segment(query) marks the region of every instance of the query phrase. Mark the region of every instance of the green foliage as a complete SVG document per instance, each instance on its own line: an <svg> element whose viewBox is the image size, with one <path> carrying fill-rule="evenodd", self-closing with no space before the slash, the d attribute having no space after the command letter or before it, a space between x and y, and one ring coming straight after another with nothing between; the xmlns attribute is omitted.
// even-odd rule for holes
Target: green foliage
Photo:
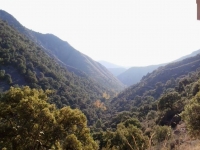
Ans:
<svg viewBox="0 0 200 150"><path fill-rule="evenodd" d="M144 136L141 130L135 126L134 125L130 125L126 127L121 123L119 125L118 123L117 129L112 140L111 139L111 143L110 147L116 147L121 150L131 150L136 149L143 150L147 148L148 144L148 138Z"/></svg>
<svg viewBox="0 0 200 150"><path fill-rule="evenodd" d="M64 107L61 109L56 109L55 105L47 103L47 98L48 100L47 94L51 92L49 91L44 92L43 90L30 89L29 87L15 88L11 87L9 91L1 95L0 100L0 142L0 148L6 147L8 149L49 149L53 148L58 147L62 149L79 149L92 150L98 149L97 144L93 140L87 127L87 121L85 115L81 111L77 109L73 110L69 107Z"/></svg>
<svg viewBox="0 0 200 150"><path fill-rule="evenodd" d="M200 92L198 92L195 97L191 99L189 103L186 105L184 110L181 114L181 116L184 121L185 122L189 132L191 136L198 138L200 138Z"/></svg>
<svg viewBox="0 0 200 150"><path fill-rule="evenodd" d="M183 101L181 98L181 97L178 92L171 91L173 92L166 93L159 99L158 106L158 110L159 114L157 122L161 125L172 125L170 126L175 127L178 123L180 121L180 117L177 117L178 114L182 111L184 106Z"/></svg>
<svg viewBox="0 0 200 150"><path fill-rule="evenodd" d="M102 126L102 121L98 119L95 125L97 129L98 128L101 128Z"/></svg>
<svg viewBox="0 0 200 150"><path fill-rule="evenodd" d="M168 93L164 95L159 99L158 106L158 110L163 111L166 109L171 109L175 108L173 107L175 102L179 100L180 99L180 95L176 92L172 92Z"/></svg>
<svg viewBox="0 0 200 150"><path fill-rule="evenodd" d="M180 94L187 96L191 92L187 93L185 90L186 86L191 84L192 83L197 81L199 76L198 71L199 73L200 55L196 55L195 57L188 58L178 62L170 63L166 66L160 67L152 72L143 77L141 81L137 84L133 85L126 89L117 96L117 98L113 99L112 103L112 107L116 109L117 111L118 112L126 110L127 111L131 111L132 108L130 106L134 105L138 107L138 106L142 105L142 100L143 100L145 96L152 96L156 100L169 89L173 88L174 90ZM196 88L198 87L194 88L194 94L198 89ZM141 100L136 99L139 95L141 98Z"/></svg>
<svg viewBox="0 0 200 150"><path fill-rule="evenodd" d="M171 138L172 132L171 128L167 126L155 126L154 131L153 141L156 143L159 143L165 140L169 140Z"/></svg>
<svg viewBox="0 0 200 150"><path fill-rule="evenodd" d="M192 95L195 96L199 90L199 82L195 82L192 87Z"/></svg>
<svg viewBox="0 0 200 150"><path fill-rule="evenodd" d="M12 79L10 74L5 74L5 76L4 76L6 81L7 81L8 84L11 84L12 83Z"/></svg>
<svg viewBox="0 0 200 150"><path fill-rule="evenodd" d="M124 122L123 123L124 126L127 127L130 125L132 125L138 128L141 128L141 125L138 119L134 118L130 118L132 119L128 119Z"/></svg>
<svg viewBox="0 0 200 150"><path fill-rule="evenodd" d="M111 131L107 130L106 132L100 131L102 132L97 132L93 134L94 139L99 141L100 143L100 149L113 150L113 149L120 150L129 150L136 149L143 150L147 148L148 144L148 137L144 136L142 131L140 122L135 118L130 118L132 119L127 119L127 120L118 124L116 129L114 130L116 131Z"/></svg>
<svg viewBox="0 0 200 150"><path fill-rule="evenodd" d="M50 89L54 91L54 95L50 95L50 102L56 104L56 106L60 108L67 105L71 106L73 108L78 108L82 110L96 109L92 107L95 100L102 98L103 94L107 89L90 79L87 75L82 76L78 76L73 73L69 72L66 67L56 61L54 57L50 57L45 51L42 47L37 46L34 42L30 40L25 36L21 34L11 27L6 23L0 20L0 33L1 37L0 46L0 78L3 84L0 83L2 87L1 89L8 90L10 85L18 85L20 86L27 85L33 88L44 89L42 90ZM90 126L92 123L93 118L95 121L101 117L92 118L92 116L97 116L93 110L92 113L87 113L87 116ZM62 99L57 99L57 96L62 97ZM8 84L4 84L6 80ZM12 20L12 16L10 19ZM85 102L88 101L89 103ZM20 26L20 24L17 25Z"/></svg>
<svg viewBox="0 0 200 150"><path fill-rule="evenodd" d="M157 112L153 110L149 111L146 117L147 120L155 119L157 116Z"/></svg>

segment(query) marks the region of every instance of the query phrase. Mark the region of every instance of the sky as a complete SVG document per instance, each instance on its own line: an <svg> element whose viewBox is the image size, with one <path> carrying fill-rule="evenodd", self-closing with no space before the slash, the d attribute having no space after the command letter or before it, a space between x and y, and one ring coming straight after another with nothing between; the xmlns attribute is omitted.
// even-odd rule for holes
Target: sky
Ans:
<svg viewBox="0 0 200 150"><path fill-rule="evenodd" d="M165 63L172 61L182 56L189 54L194 51L200 49L200 21L197 21L196 0L0 0L0 9L4 10L11 14L23 25L28 28L41 33L51 33L66 41L76 49L97 61L102 60L107 61L122 66L144 66Z"/></svg>

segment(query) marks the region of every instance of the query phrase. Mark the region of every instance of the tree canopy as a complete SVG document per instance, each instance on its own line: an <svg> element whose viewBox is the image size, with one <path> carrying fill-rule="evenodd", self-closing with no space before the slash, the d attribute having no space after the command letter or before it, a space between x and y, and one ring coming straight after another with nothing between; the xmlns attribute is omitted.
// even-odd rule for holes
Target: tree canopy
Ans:
<svg viewBox="0 0 200 150"><path fill-rule="evenodd" d="M46 91L34 89L30 89L28 86L21 88L17 88L11 87L10 90L2 94L0 98L0 142L0 149L4 148L11 149L56 149L89 150L93 150L98 149L97 145L90 135L90 131L87 127L87 120L84 114L80 110L76 109L73 110L69 107L64 107L61 109L57 109L54 104L49 104L47 95L51 91Z"/></svg>
<svg viewBox="0 0 200 150"><path fill-rule="evenodd" d="M195 97L190 100L189 105L188 103L185 107L185 109L181 114L182 118L186 124L189 132L193 137L200 138L200 92L198 92Z"/></svg>

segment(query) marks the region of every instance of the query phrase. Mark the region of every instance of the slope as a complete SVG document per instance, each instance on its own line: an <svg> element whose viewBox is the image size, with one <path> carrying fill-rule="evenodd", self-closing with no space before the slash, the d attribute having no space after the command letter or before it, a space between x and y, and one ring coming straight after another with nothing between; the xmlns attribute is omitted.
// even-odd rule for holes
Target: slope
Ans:
<svg viewBox="0 0 200 150"><path fill-rule="evenodd" d="M118 112L125 110L127 111L129 110L130 111L133 107L142 106L145 102L148 96L152 97L156 101L167 89L174 88L178 91L180 91L184 89L183 87L189 83L191 82L189 81L182 81L187 76L192 76L197 70L197 75L200 67L200 56L199 54L197 55L177 62L171 63L165 66L159 68L151 73L150 73L143 77L141 81L138 83L129 87L122 92L115 98L112 101L112 107L116 109L114 110ZM193 80L192 78L191 81Z"/></svg>
<svg viewBox="0 0 200 150"><path fill-rule="evenodd" d="M107 68L111 73L117 77L117 76L121 74L127 70L126 68ZM122 81L122 83L123 83L123 82Z"/></svg>
<svg viewBox="0 0 200 150"><path fill-rule="evenodd" d="M103 66L75 49L66 42L51 34L43 34L32 31L24 27L12 16L6 12L2 10L0 10L0 18L3 20L7 21L9 25L13 26L15 28L21 33L25 35L39 45L42 46L45 51L51 56L55 58L61 63L68 66L69 70L74 72L75 74L79 75L80 71L86 74L102 86L108 90L112 90L119 91L123 88L123 84L116 78ZM74 68L76 69L71 69Z"/></svg>
<svg viewBox="0 0 200 150"><path fill-rule="evenodd" d="M127 69L124 67L119 66L109 62L105 61L98 61L98 62L108 69L112 74L116 77L120 74L126 71Z"/></svg>
<svg viewBox="0 0 200 150"><path fill-rule="evenodd" d="M100 60L102 61L98 61L98 62L107 68L122 68L122 66L117 65L106 61Z"/></svg>
<svg viewBox="0 0 200 150"><path fill-rule="evenodd" d="M167 65L165 64L161 64L157 65L153 65L144 67L132 67L127 70L116 77L124 84L130 86L139 82L142 78L142 77L148 73L150 73L159 67L162 66ZM190 54L177 59L178 60L172 61L175 62L180 61L187 58L192 57L200 53L200 50L197 50L195 51Z"/></svg>
<svg viewBox="0 0 200 150"><path fill-rule="evenodd" d="M142 67L132 67L127 70L124 72L118 75L117 78L124 84L130 86L139 82L142 78L142 77L148 73L150 73L159 67L162 66L167 65L165 64L160 64L158 65L154 65ZM175 62L180 61L190 57L192 57L200 53L200 50L197 50L193 52L192 53L177 59L178 60L172 61Z"/></svg>
<svg viewBox="0 0 200 150"><path fill-rule="evenodd" d="M5 91L11 86L22 86L27 85L33 88L41 89L45 90L50 89L56 94L51 95L49 102L57 104L55 105L60 108L66 105L70 106L73 108L78 108L82 110L86 115L90 125L94 120L98 119L95 109L94 104L95 101L101 98L106 89L101 86L97 83L92 80L87 76L78 76L73 73L69 72L66 68L62 66L53 58L46 54L44 50L33 42L10 26L4 21L0 20L0 79L1 91Z"/></svg>
<svg viewBox="0 0 200 150"><path fill-rule="evenodd" d="M200 50L195 50L197 51L193 51L192 53L179 58L180 59L175 60L174 62L183 60L184 59L195 56L200 53Z"/></svg>
<svg viewBox="0 0 200 150"><path fill-rule="evenodd" d="M132 67L127 70L124 72L118 75L117 78L124 84L129 86L137 83L142 79L142 77L148 73L150 73L154 70L158 68L158 67L164 65L162 64L158 65L154 65L142 67Z"/></svg>
<svg viewBox="0 0 200 150"><path fill-rule="evenodd" d="M119 137L123 138L126 136L125 140L121 140L122 144L126 139L130 144L133 139L136 141L140 139L140 134L143 137L148 136L148 141L151 142L150 149L160 149L164 148L169 149L173 149L172 147L178 148L182 144L187 145L187 140L196 141L188 135L195 136L199 131L199 122L197 122L199 115L200 79L200 53L198 55L160 67L142 78L140 82L126 89L113 99L111 101L107 106L109 111L105 114L101 120L100 125L105 132L99 132L99 124L96 128L96 140L99 140L101 147L105 147L108 143L113 146L120 142ZM124 135L121 129L127 129L133 126L137 126L143 130L137 135L132 135L137 131L126 131ZM112 143L105 142L106 137ZM190 130L194 130L193 134L191 134ZM99 135L102 138L98 138ZM187 139L183 138L187 136ZM129 135L130 132L130 139Z"/></svg>

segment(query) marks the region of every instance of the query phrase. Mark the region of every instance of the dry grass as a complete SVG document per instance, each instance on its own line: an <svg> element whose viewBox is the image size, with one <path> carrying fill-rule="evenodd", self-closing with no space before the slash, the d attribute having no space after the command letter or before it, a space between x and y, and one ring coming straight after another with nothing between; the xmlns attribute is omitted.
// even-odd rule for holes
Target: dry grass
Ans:
<svg viewBox="0 0 200 150"><path fill-rule="evenodd" d="M193 140L185 142L183 144L179 146L177 150L200 150L200 141L198 140Z"/></svg>
<svg viewBox="0 0 200 150"><path fill-rule="evenodd" d="M183 143L179 144L177 144L172 147L171 146L170 144L166 142L167 143L161 143L153 147L148 149L149 150L200 150L200 141L198 140L192 140L190 141L184 141Z"/></svg>

